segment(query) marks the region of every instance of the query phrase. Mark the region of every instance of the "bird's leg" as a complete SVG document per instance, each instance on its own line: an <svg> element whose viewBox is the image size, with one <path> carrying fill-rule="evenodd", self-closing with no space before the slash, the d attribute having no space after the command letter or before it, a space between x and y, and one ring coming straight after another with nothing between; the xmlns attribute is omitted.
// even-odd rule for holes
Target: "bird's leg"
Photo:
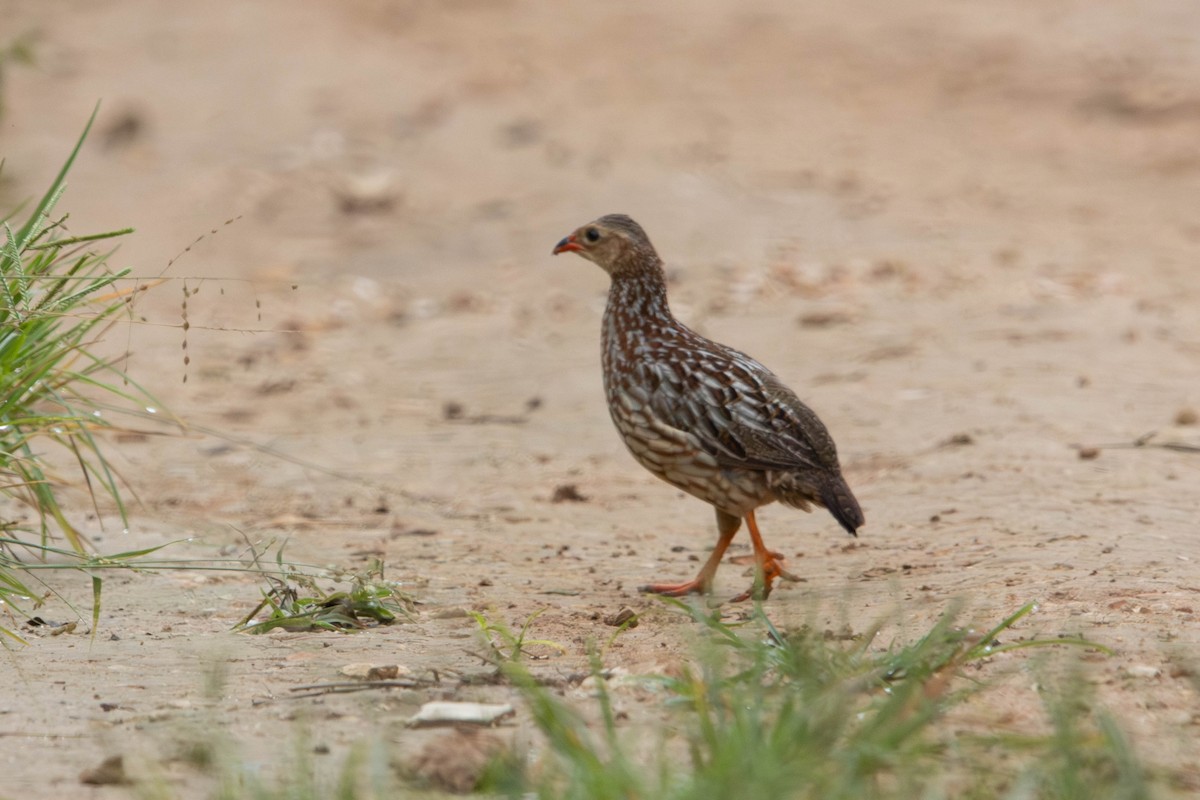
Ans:
<svg viewBox="0 0 1200 800"><path fill-rule="evenodd" d="M765 601L769 597L774 579L780 577L790 580L797 580L795 576L785 571L778 561L779 556L766 548L758 528L753 509L745 515L750 534L756 562L755 581L752 588L733 598L730 602L740 602L754 597Z"/></svg>
<svg viewBox="0 0 1200 800"><path fill-rule="evenodd" d="M708 593L711 589L713 579L725 552L741 525L741 519L737 516L725 513L718 509L716 513L719 533L719 539L706 562L695 579L680 584L651 584L640 587L639 591L673 597L679 597L694 593Z"/></svg>

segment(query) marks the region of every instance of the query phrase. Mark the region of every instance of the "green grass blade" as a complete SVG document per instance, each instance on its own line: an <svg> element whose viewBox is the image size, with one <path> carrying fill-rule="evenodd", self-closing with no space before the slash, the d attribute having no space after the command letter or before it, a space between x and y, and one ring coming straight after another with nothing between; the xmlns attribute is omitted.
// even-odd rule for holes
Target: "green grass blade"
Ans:
<svg viewBox="0 0 1200 800"><path fill-rule="evenodd" d="M58 247L72 246L78 244L99 241L131 234L136 230L131 227L102 233L76 236L45 243L30 244L26 249L33 251Z"/></svg>
<svg viewBox="0 0 1200 800"><path fill-rule="evenodd" d="M93 604L92 607L92 626L91 637L93 642L97 633L101 606L102 586L102 579L96 575L92 575Z"/></svg>
<svg viewBox="0 0 1200 800"><path fill-rule="evenodd" d="M86 124L83 132L77 141L64 164L52 183L50 188L44 195L25 224L17 234L16 241L23 242L29 240L40 227L41 222L53 207L64 189L65 180L89 133L99 111L101 104L97 103Z"/></svg>

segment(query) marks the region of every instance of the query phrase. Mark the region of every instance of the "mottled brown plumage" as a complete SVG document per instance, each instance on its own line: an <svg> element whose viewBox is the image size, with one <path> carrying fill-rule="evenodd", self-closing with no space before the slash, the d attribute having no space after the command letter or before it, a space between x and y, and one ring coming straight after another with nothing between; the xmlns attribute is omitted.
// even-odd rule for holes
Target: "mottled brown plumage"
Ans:
<svg viewBox="0 0 1200 800"><path fill-rule="evenodd" d="M587 224L560 241L552 253L575 252L602 267L612 279L603 321L602 356L605 389L612 420L632 455L654 475L716 507L719 541L696 579L680 584L651 584L642 590L672 596L709 590L723 554L745 518L753 541L763 597L769 595L774 578L788 575L761 540L754 514L756 508L777 501L807 511L814 505L826 508L852 536L864 522L862 511L841 474L835 444L821 420L767 368L745 354L701 336L675 319L669 309L662 263L642 228L628 216L613 214ZM753 589L734 599L750 598Z"/></svg>

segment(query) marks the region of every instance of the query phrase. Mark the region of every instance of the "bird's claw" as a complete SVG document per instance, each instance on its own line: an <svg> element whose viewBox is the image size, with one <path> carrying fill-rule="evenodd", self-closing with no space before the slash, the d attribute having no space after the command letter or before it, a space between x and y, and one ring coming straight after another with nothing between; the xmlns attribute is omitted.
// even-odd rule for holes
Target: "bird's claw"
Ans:
<svg viewBox="0 0 1200 800"><path fill-rule="evenodd" d="M756 570L755 581L750 589L732 598L729 602L743 602L752 598L762 601L768 599L773 587L773 582L777 578L790 582L800 582L802 578L784 569L779 562L780 556L774 553L769 553L769 558Z"/></svg>

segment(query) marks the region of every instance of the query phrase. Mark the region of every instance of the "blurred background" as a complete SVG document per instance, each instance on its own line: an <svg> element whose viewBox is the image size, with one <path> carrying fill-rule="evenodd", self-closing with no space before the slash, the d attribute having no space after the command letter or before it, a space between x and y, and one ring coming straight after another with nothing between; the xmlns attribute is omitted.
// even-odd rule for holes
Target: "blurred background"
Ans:
<svg viewBox="0 0 1200 800"><path fill-rule="evenodd" d="M1146 754L1197 773L1190 672L1168 666L1163 643L1196 647L1197 561L1188 551L1200 513L1200 462L1191 450L1105 449L1096 445L1197 441L1200 400L1200 5L1193 0L1016 0L994 3L877 0L573 4L512 0L273 0L166 3L149 0L0 0L0 210L42 194L100 101L100 111L59 206L73 235L134 226L109 263L153 285L102 343L187 426L166 438L132 431L111 438L110 458L138 493L127 537L99 524L81 487L70 515L104 552L195 536L172 551L209 558L279 535L295 558L358 567L377 556L428 605L461 611L404 629L417 643L403 658L465 657L465 608L505 608L515 629L538 613L536 635L563 642L612 641L604 616L643 601L632 588L650 579L688 578L714 538L710 510L655 481L630 460L611 428L601 389L598 334L607 278L583 259L549 255L559 238L602 213L626 212L643 224L667 263L673 309L689 326L758 357L814 407L831 430L868 524L852 545L826 515L763 509L763 535L808 582L779 587L770 613L799 625L807 608L842 603L859 629L882 614L929 622L959 596L995 621L1036 598L1037 630L1096 636L1118 649L1101 682L1119 696L1110 706ZM257 590L170 576L171 592L142 594L119 610L127 630L169 630L200 650L239 646L242 700L219 713L258 725L249 694L268 693L277 655L304 642L228 644L227 629ZM194 693L195 661L178 641L146 672ZM649 624L621 636L621 663L659 660L665 628ZM9 717L12 730L61 730L58 686L36 725ZM48 762L13 750L6 765L38 787ZM91 687L79 686L78 724L98 728ZM1041 703L1029 687L1004 712L1027 719ZM357 736L361 717L328 715L319 726ZM724 566L717 594L740 583L743 567ZM316 676L351 638L308 667Z"/></svg>
<svg viewBox="0 0 1200 800"><path fill-rule="evenodd" d="M916 245L921 259L988 263L998 250L1099 273L1116 268L1118 257L1145 261L1144 238L1152 232L1163 250L1153 261L1169 263L1200 236L1194 216L1200 100L1195 88L1200 59L1195 4L1162 0L1130 8L1120 3L1018 1L987 9L971 4L873 2L847 9L822 3L693 3L686 11L619 2L584 10L516 0L427 2L215 2L200 8L169 8L150 2L4 2L4 39L29 41L35 65L4 62L5 197L21 197L40 186L60 162L95 102L103 101L97 130L75 174L72 212L78 226L137 226L121 257L144 271L157 271L196 235L233 216L243 218L180 265L189 274L247 277L271 269L295 270L312 281L364 274L391 280L419 280L433 270L490 274L505 263L543 279L564 269L539 261L560 231L612 209L627 211L670 242L676 260L762 259L795 243L812 259L866 257Z"/></svg>
<svg viewBox="0 0 1200 800"><path fill-rule="evenodd" d="M621 481L631 472L605 420L595 349L605 278L583 261L548 256L559 237L601 213L627 212L643 223L668 262L676 311L698 329L752 352L811 396L872 488L873 472L961 431L989 431L1019 459L1095 434L1125 437L1166 424L1197 401L1196 249L1200 243L1200 13L1193 2L1109 3L1033 0L1003 4L695 2L683 10L622 1L584 9L517 0L205 3L1 1L3 198L6 208L44 188L99 100L98 121L71 176L66 203L72 233L135 226L111 263L164 281L147 294L112 346L133 351L131 370L183 417L317 460L463 501L451 487L469 469L501 506L525 495L513 483L610 463ZM172 500L235 513L247 480L321 494L324 478L214 446L200 454L128 451L134 477L165 459L187 488ZM514 417L538 410L539 425L444 427L453 417ZM209 498L195 498L196 457L212 464Z"/></svg>

